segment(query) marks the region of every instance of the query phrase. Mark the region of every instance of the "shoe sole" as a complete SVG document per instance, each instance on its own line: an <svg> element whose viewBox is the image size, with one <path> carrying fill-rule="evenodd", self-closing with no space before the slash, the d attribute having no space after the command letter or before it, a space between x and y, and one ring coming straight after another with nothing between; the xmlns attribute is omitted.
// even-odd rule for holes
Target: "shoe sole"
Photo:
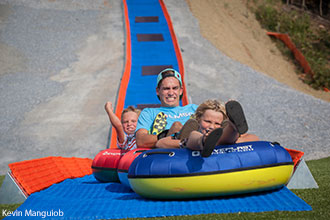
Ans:
<svg viewBox="0 0 330 220"><path fill-rule="evenodd" d="M243 134L247 132L248 131L248 127L246 119L242 108L240 104L236 101L230 101L225 104L227 116L232 123L233 122L237 129L239 134Z"/></svg>
<svg viewBox="0 0 330 220"><path fill-rule="evenodd" d="M197 131L199 128L199 122L198 124L197 120L193 119L189 119L183 126L180 131L179 137L177 137L181 140L188 138L191 132L193 131Z"/></svg>
<svg viewBox="0 0 330 220"><path fill-rule="evenodd" d="M205 142L203 148L203 150L201 152L202 157L209 157L212 153L214 149L215 148L218 141L222 135L223 131L222 128L218 128L214 130L206 137Z"/></svg>
<svg viewBox="0 0 330 220"><path fill-rule="evenodd" d="M156 117L153 123L152 130L151 134L156 135L157 135L163 131L165 129L167 122L165 114L163 112L159 112Z"/></svg>

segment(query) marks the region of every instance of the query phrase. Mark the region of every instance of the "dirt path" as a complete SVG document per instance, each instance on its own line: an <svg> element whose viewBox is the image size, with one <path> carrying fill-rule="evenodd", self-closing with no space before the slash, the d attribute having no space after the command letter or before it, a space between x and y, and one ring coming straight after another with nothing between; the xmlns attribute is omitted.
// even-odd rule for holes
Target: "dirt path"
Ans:
<svg viewBox="0 0 330 220"><path fill-rule="evenodd" d="M316 91L301 81L295 71L294 65L285 59L272 41L266 34L266 30L262 29L252 13L247 9L247 0L226 0L222 1L214 0L186 0L190 9L199 22L201 34L213 44L217 48L222 52L233 59L238 61L283 83L295 89L326 101L330 102L330 92Z"/></svg>

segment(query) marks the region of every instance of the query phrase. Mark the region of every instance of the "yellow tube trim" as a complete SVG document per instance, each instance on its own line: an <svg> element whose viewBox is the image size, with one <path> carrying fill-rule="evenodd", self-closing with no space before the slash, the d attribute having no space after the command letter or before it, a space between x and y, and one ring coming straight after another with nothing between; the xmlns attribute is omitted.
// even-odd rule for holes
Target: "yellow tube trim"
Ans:
<svg viewBox="0 0 330 220"><path fill-rule="evenodd" d="M130 178L129 180L130 184L135 192L147 198L164 199L169 199L192 198L215 196L234 194L266 190L269 189L277 188L286 184L289 180L293 171L293 165L283 165L278 166L255 169L224 173L206 175L179 177L155 178Z"/></svg>

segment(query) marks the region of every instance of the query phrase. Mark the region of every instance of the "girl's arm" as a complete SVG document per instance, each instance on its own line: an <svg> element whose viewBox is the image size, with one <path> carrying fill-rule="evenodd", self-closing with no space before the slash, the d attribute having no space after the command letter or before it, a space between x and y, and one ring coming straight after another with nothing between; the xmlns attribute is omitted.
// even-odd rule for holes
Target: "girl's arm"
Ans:
<svg viewBox="0 0 330 220"><path fill-rule="evenodd" d="M112 125L115 129L117 134L117 140L120 142L118 143L123 143L125 139L125 134L123 129L122 124L120 120L113 111L112 103L111 102L107 102L105 105L105 109L108 115L110 121Z"/></svg>

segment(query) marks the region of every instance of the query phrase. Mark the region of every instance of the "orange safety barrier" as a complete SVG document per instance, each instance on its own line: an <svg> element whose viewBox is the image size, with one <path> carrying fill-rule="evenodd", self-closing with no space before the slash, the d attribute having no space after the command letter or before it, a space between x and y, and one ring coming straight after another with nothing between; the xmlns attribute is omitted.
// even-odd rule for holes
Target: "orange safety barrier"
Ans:
<svg viewBox="0 0 330 220"><path fill-rule="evenodd" d="M28 195L46 188L54 184L54 183L58 183L66 179L71 178L83 177L83 176L92 174L91 163L92 165L92 160L87 158L79 158L49 157L31 160L12 163L8 165L11 171L11 174L15 179L17 183L27 195Z"/></svg>
<svg viewBox="0 0 330 220"><path fill-rule="evenodd" d="M271 32L267 32L267 35L276 37L277 38L283 41L286 45L292 52L293 53L295 58L303 68L304 69L304 73L309 74L313 77L313 73L309 64L301 52L297 49L295 45L291 40L288 34L278 33Z"/></svg>
<svg viewBox="0 0 330 220"><path fill-rule="evenodd" d="M297 60L304 70L305 75L306 74L309 74L313 79L314 75L314 74L308 62L305 58L303 54L297 49L295 45L291 40L288 34L277 33L271 32L267 32L267 35L276 37L277 38L283 41L286 45L292 52L293 53L296 60ZM329 92L329 89L325 87L322 89L326 92Z"/></svg>

